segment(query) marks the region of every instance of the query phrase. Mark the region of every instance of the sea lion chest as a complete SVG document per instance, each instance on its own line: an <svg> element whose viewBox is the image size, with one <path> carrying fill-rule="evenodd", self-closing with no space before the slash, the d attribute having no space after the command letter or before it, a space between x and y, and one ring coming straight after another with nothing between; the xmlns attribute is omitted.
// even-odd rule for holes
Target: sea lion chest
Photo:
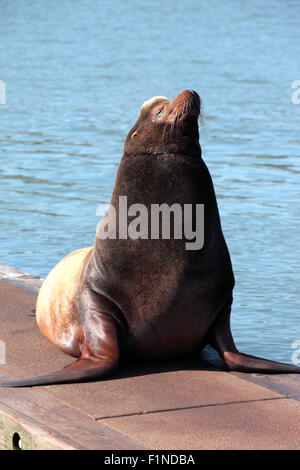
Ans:
<svg viewBox="0 0 300 470"><path fill-rule="evenodd" d="M99 225L106 223L108 231L116 229L116 237L101 238L96 235L93 256L86 276L90 286L107 297L118 307L119 322L123 327L123 342L128 352L138 352L143 356L179 354L195 349L203 337L230 289L232 272L228 251L222 234L214 192L209 173L203 161L198 161L183 155L151 156L126 158L121 161L113 193L110 204L116 216L115 225L108 226L106 216ZM170 208L176 204L183 209L181 223L184 224L184 206L204 205L204 225L203 229L204 245L200 250L188 250L186 245L188 240L184 237L184 227L182 227L183 238L174 238L174 223L171 227L169 238L163 238L162 227L158 238L150 238L153 231L151 212L154 206L163 204ZM126 197L128 215L132 206L142 205L148 213L147 226L148 238L118 238L118 230L122 219L120 197ZM128 225L133 219L127 216Z"/></svg>

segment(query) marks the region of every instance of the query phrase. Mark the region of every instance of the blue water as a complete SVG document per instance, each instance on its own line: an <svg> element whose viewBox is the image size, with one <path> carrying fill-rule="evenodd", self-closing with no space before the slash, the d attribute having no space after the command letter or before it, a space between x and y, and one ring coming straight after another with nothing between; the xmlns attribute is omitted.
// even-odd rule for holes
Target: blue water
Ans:
<svg viewBox="0 0 300 470"><path fill-rule="evenodd" d="M203 99L205 125L200 132L204 158L212 174L218 199L223 228L231 254L236 278L232 316L232 328L238 347L247 352L291 362L292 341L300 339L299 289L300 285L299 240L300 218L299 196L300 150L300 106L292 103L292 82L300 78L299 56L300 34L300 4L299 0L251 1L193 0L179 1L63 0L59 2L19 0L9 1L2 0L0 6L0 79L6 83L6 104L0 106L1 161L0 170L0 262L43 277L69 251L92 244L97 223L96 207L109 201L126 134L136 119L142 103L156 94L173 97L186 88L197 90Z"/></svg>

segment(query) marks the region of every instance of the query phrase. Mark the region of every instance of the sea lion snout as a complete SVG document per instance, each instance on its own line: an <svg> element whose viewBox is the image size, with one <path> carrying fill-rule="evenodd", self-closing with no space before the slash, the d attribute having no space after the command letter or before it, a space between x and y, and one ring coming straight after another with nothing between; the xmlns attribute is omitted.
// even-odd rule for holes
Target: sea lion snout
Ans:
<svg viewBox="0 0 300 470"><path fill-rule="evenodd" d="M201 102L200 97L196 91L192 90L183 90L177 97L173 99L173 113L179 118L187 114L191 116L195 116L198 118L200 114L201 108Z"/></svg>

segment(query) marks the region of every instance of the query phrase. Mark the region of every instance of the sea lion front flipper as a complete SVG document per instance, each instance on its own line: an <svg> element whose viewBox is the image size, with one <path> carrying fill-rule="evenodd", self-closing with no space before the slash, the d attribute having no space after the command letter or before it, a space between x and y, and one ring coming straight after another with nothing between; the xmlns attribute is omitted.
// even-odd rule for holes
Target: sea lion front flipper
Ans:
<svg viewBox="0 0 300 470"><path fill-rule="evenodd" d="M84 333L84 337L81 348L82 354L77 360L60 370L47 374L28 379L13 381L1 384L0 387L30 387L34 386L80 382L98 378L100 379L108 376L117 367L119 359L119 350L117 324L113 317L109 313L108 302L101 301L101 297L88 289L82 295L81 307L84 311L84 315L85 319L83 329Z"/></svg>
<svg viewBox="0 0 300 470"><path fill-rule="evenodd" d="M228 368L233 371L259 373L273 374L286 373L300 373L300 367L293 365L277 362L243 353L239 352L236 347L231 333L230 324L230 313L232 300L231 296L227 301L210 328L210 345L217 349L220 356L225 362Z"/></svg>
<svg viewBox="0 0 300 470"><path fill-rule="evenodd" d="M0 387L28 387L44 385L63 384L70 383L81 382L98 378L103 378L109 375L109 374L115 367L114 365L109 363L104 359L103 360L85 359L80 358L62 369L48 374L42 375L32 378L22 380L18 380L0 384Z"/></svg>

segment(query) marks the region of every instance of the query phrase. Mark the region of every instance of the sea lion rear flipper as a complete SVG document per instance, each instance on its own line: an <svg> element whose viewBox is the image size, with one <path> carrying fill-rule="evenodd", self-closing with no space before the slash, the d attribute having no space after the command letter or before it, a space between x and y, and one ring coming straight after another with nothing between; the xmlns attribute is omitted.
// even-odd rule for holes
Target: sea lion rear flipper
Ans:
<svg viewBox="0 0 300 470"><path fill-rule="evenodd" d="M230 324L230 314L232 299L232 297L230 297L217 317L211 326L210 331L210 343L218 352L220 356L225 362L228 368L235 371L245 372L274 374L285 373L300 373L300 367L269 360L262 358L239 352L236 347L231 333Z"/></svg>
<svg viewBox="0 0 300 470"><path fill-rule="evenodd" d="M111 306L109 302L87 288L82 294L81 301L81 308L83 308L85 313L85 320L83 328L83 339L80 347L81 355L76 361L57 371L47 374L27 379L8 382L0 385L7 387L28 387L42 385L58 384L78 382L99 378L100 379L108 376L117 366L119 359L119 349L117 323L110 314Z"/></svg>

